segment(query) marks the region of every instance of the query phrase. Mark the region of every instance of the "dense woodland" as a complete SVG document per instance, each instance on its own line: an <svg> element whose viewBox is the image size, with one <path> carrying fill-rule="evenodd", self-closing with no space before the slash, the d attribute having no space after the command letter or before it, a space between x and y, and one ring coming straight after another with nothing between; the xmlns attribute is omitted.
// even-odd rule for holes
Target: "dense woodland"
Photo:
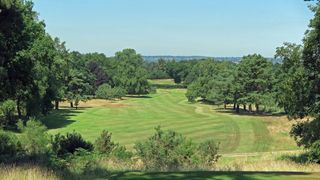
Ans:
<svg viewBox="0 0 320 180"><path fill-rule="evenodd" d="M244 55L239 63L220 61L214 59L192 60L188 61L160 60L153 62L145 62L140 54L132 49L125 49L116 53L112 58L100 53L91 53L85 54L67 49L66 44L57 38L52 37L45 31L45 23L39 20L37 14L33 9L33 3L29 1L15 0L0 0L0 94L1 110L0 125L6 130L12 130L29 133L36 127L42 127L41 123L33 118L45 116L54 109L59 109L59 102L68 101L71 107L77 108L80 102L91 98L110 99L120 99L128 94L138 96L156 92L155 88L149 84L148 79L174 79L175 83L187 88L186 97L191 104L201 101L226 108L231 108L237 113L284 113L298 122L292 129L291 134L298 144L310 150L309 156L311 161L320 163L320 40L320 3L311 8L315 15L306 34L302 45L286 43L281 47L276 48L275 58L281 59L282 63L273 63L266 58L258 54ZM17 142L11 143L4 130L0 136L0 156L16 155L20 148L35 154L44 152L41 148L42 139L37 142L31 142L23 147ZM64 156L67 151L74 154L76 147L64 147L70 139L79 142L80 147L89 151L93 150L93 145L82 140L80 134L68 134L67 136L57 135L51 143L54 151L58 157ZM151 155L146 153L152 146L152 140L163 137L160 134L175 138L178 143L185 143L185 139L172 132L164 132L158 127L155 135L146 142L137 144L137 150L151 168L157 168L158 162L153 161ZM108 152L116 146L110 145L110 135L105 131L97 142L96 148ZM208 162L215 162L218 158L216 153L217 149L213 148L212 156L207 156L209 152L203 153ZM190 150L192 155L202 153L201 148ZM202 146L215 146L211 141ZM42 134L33 134L33 138ZM122 148L119 152L126 152ZM178 166L172 162L171 166Z"/></svg>

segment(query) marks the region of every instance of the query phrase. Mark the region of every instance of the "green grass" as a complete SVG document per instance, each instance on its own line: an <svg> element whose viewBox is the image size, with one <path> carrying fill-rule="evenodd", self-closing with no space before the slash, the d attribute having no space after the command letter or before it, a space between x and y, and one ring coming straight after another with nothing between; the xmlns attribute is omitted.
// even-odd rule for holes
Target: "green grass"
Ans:
<svg viewBox="0 0 320 180"><path fill-rule="evenodd" d="M135 179L139 180L146 179L159 179L164 180L175 179L179 180L188 179L205 179L238 180L247 179L268 180L272 179L277 180L286 180L291 179L289 180L312 179L320 179L320 173L313 173L291 172L217 172L205 171L201 172L197 171L198 172L180 172L154 173L132 172L123 173L115 174L112 177L116 179L121 179L125 180L128 179L132 180Z"/></svg>
<svg viewBox="0 0 320 180"><path fill-rule="evenodd" d="M183 134L197 142L200 142L209 139L214 139L220 143L221 153L233 153L279 151L284 150L292 150L297 149L294 142L288 135L288 131L284 130L277 132L270 132L267 127L274 125L279 119L276 117L264 117L244 115L236 115L229 112L218 112L214 106L199 103L193 104L188 103L184 95L186 91L185 89L158 89L156 94L149 95L148 97L130 97L122 101L112 103L105 101L105 104L100 104L96 106L83 108L77 110L66 109L55 111L47 117L44 121L52 134L70 132L74 130L80 133L88 140L93 141L98 137L102 130L106 129L112 132L114 140L126 146L131 149L135 142L142 140L153 134L155 126L161 125L165 129L171 129ZM96 103L92 100L91 104Z"/></svg>
<svg viewBox="0 0 320 180"><path fill-rule="evenodd" d="M173 79L158 79L156 80L150 80L148 81L152 84L170 85L177 85L175 84Z"/></svg>

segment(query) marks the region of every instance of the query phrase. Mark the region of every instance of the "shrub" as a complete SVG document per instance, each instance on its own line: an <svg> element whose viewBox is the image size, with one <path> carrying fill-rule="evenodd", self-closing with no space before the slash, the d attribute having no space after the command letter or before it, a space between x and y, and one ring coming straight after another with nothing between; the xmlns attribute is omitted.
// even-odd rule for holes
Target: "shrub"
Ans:
<svg viewBox="0 0 320 180"><path fill-rule="evenodd" d="M116 87L112 89L113 91L113 98L120 99L125 96L126 96L127 93L126 90L120 87Z"/></svg>
<svg viewBox="0 0 320 180"><path fill-rule="evenodd" d="M21 132L22 132L21 139L22 144L27 154L32 155L36 155L49 153L50 149L49 145L50 143L50 138L47 132L47 128L39 121L35 119L31 119L27 121L26 126L23 126L23 124L21 121L18 123L18 127Z"/></svg>
<svg viewBox="0 0 320 180"><path fill-rule="evenodd" d="M221 156L219 154L218 156L219 144L212 140L208 140L204 142L199 144L198 151L200 152L198 153L200 156L202 161L204 161L204 164L208 166L212 166L215 165L218 160Z"/></svg>
<svg viewBox="0 0 320 180"><path fill-rule="evenodd" d="M85 141L79 133L74 132L72 133L67 133L67 135L66 136L59 134L55 135L53 139L52 140L52 148L54 153L59 156L64 156L70 154L74 154L77 150L81 148L88 151L92 151L93 149L93 144L87 141Z"/></svg>
<svg viewBox="0 0 320 180"><path fill-rule="evenodd" d="M22 152L22 148L21 144L18 140L16 136L10 133L5 132L1 131L0 132L0 162L4 160L9 160L7 159L13 158L20 152Z"/></svg>
<svg viewBox="0 0 320 180"><path fill-rule="evenodd" d="M120 99L126 95L126 90L120 87L116 87L112 88L111 86L107 84L102 84L104 85L99 86L96 92L96 97L98 98L110 100L115 99Z"/></svg>
<svg viewBox="0 0 320 180"><path fill-rule="evenodd" d="M158 126L154 135L143 142L137 142L134 148L137 152L137 154L141 159L144 163L147 169L160 170L176 170L183 167L188 166L193 164L192 158L195 154L196 150L196 146L192 142L181 135L173 131L162 131Z"/></svg>
<svg viewBox="0 0 320 180"><path fill-rule="evenodd" d="M4 118L0 124L6 126L9 124L15 124L14 119L14 114L16 109L16 105L15 101L11 100L7 100L5 101L4 101L0 107L0 109L2 113L4 116Z"/></svg>
<svg viewBox="0 0 320 180"><path fill-rule="evenodd" d="M198 89L200 85L198 84L200 83L195 83L197 82L190 84L187 89L187 91L185 95L187 97L188 101L188 102L192 102L192 103L196 101L197 97L199 97Z"/></svg>
<svg viewBox="0 0 320 180"><path fill-rule="evenodd" d="M122 160L126 160L131 158L133 157L133 153L127 150L125 146L123 146L117 145L112 152L111 155L118 159Z"/></svg>
<svg viewBox="0 0 320 180"><path fill-rule="evenodd" d="M78 149L72 154L66 157L66 169L67 167L70 172L80 175L84 175L94 173L95 170L99 168L99 163L98 165L97 161L99 157L93 153L81 148Z"/></svg>
<svg viewBox="0 0 320 180"><path fill-rule="evenodd" d="M111 136L112 134L105 130L104 129L102 133L101 133L100 137L97 138L95 142L95 148L98 152L106 154L110 154L114 149L117 145L111 140Z"/></svg>
<svg viewBox="0 0 320 180"><path fill-rule="evenodd" d="M319 140L315 142L314 142L310 148L309 149L308 156L308 160L311 162L320 163L320 140Z"/></svg>

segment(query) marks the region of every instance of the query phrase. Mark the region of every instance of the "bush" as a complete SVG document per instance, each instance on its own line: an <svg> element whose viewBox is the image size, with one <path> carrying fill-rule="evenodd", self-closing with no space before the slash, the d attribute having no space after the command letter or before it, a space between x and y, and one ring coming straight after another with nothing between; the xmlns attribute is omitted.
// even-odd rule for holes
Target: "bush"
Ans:
<svg viewBox="0 0 320 180"><path fill-rule="evenodd" d="M52 140L52 148L54 153L58 156L62 157L66 155L74 154L77 150L81 148L88 151L92 151L93 149L93 144L87 141L85 141L79 133L74 132L72 133L67 133L67 135L66 136L59 134L55 135L53 139Z"/></svg>
<svg viewBox="0 0 320 180"><path fill-rule="evenodd" d="M23 124L21 121L18 123L18 127L21 132L22 132L21 139L21 140L23 147L27 154L32 155L46 154L50 152L50 146L49 148L50 142L50 138L47 132L47 128L39 121L35 119L31 119L27 121L26 126L23 126Z"/></svg>
<svg viewBox="0 0 320 180"><path fill-rule="evenodd" d="M15 101L11 100L8 100L4 101L0 107L0 109L3 115L4 115L4 119L1 121L0 119L0 125L8 126L6 125L11 124L15 124L14 119L14 114L16 109L16 105Z"/></svg>
<svg viewBox="0 0 320 180"><path fill-rule="evenodd" d="M149 138L145 141L136 143L135 147L134 147L137 152L137 154L141 159L144 163L147 169L158 170L176 170L180 168L192 165L194 163L193 158L196 152L196 146L192 142L181 135L173 131L162 131L159 127L155 128L156 132L153 136Z"/></svg>
<svg viewBox="0 0 320 180"><path fill-rule="evenodd" d="M189 85L187 89L187 91L185 95L187 97L188 101L188 102L192 102L192 103L196 101L197 97L199 97L198 89L200 85L197 83L193 83Z"/></svg>
<svg viewBox="0 0 320 180"><path fill-rule="evenodd" d="M110 154L114 149L117 145L111 140L111 136L112 134L105 130L103 130L102 134L101 132L100 138L99 136L95 142L95 149L99 152L105 154Z"/></svg>
<svg viewBox="0 0 320 180"><path fill-rule="evenodd" d="M210 166L214 166L218 160L221 156L219 154L218 156L219 144L212 140L208 140L204 142L199 144L199 148L198 149L199 153L198 154L200 155L201 159L205 165Z"/></svg>
<svg viewBox="0 0 320 180"><path fill-rule="evenodd" d="M0 131L0 162L4 160L9 160L10 158L14 158L18 153L22 152L22 148L21 144L18 140L16 136L10 133Z"/></svg>
<svg viewBox="0 0 320 180"><path fill-rule="evenodd" d="M113 94L114 98L119 99L120 99L125 96L126 96L127 93L126 90L120 87L116 87L114 88L113 89Z"/></svg>
<svg viewBox="0 0 320 180"><path fill-rule="evenodd" d="M120 160L125 160L129 159L133 157L133 153L127 150L125 146L123 146L117 145L112 152L111 155L116 158Z"/></svg>
<svg viewBox="0 0 320 180"><path fill-rule="evenodd" d="M100 158L97 155L84 149L80 148L73 154L70 154L70 156L67 156L66 159L66 168L72 173L79 175L83 175L94 174L96 170L96 169L100 169L99 165L96 161ZM104 174L107 175L107 171L105 170Z"/></svg>
<svg viewBox="0 0 320 180"><path fill-rule="evenodd" d="M96 97L98 98L110 100L115 99L120 99L125 96L127 92L123 88L119 87L112 88L111 86L107 84L102 84L104 85L99 86L96 92Z"/></svg>
<svg viewBox="0 0 320 180"><path fill-rule="evenodd" d="M308 160L311 162L320 163L320 140L319 140L315 142L314 142L310 148L308 154Z"/></svg>

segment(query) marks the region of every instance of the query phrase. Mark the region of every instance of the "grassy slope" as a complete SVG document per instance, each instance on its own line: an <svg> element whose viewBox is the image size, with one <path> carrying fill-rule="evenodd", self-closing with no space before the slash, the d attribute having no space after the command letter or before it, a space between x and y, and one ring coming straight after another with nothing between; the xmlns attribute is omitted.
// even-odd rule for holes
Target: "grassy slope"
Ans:
<svg viewBox="0 0 320 180"><path fill-rule="evenodd" d="M208 139L214 139L221 143L221 153L261 152L270 151L289 150L297 149L293 141L288 135L288 130L282 127L284 123L276 121L287 121L277 117L264 117L236 115L226 112L217 112L213 106L204 104L191 104L186 101L184 89L158 89L157 94L153 94L148 97L130 97L120 102L109 102L101 100L99 101L95 100L87 103L82 103L83 108L76 110L65 109L59 112L55 112L46 118L45 122L49 128L51 133L66 133L74 130L81 133L84 137L92 141L98 136L103 129L107 129L113 133L114 140L122 144L132 148L135 142L144 139L152 134L155 126L160 125L165 129L171 129L180 132L198 142ZM167 80L159 83L171 83Z"/></svg>
<svg viewBox="0 0 320 180"><path fill-rule="evenodd" d="M100 133L103 129L107 129L111 131L115 140L130 147L137 141L143 139L152 134L155 126L160 125L167 129L173 129L186 135L196 141L201 141L212 138L221 142L221 150L223 154L223 158L218 162L218 169L236 171L234 172L218 172L206 171L184 172L126 172L125 170L120 172L110 169L110 179L320 179L320 173L311 173L319 170L317 165L305 165L292 162L281 161L275 160L276 154L281 152L263 153L268 151L297 150L294 141L287 135L291 124L283 117L278 117L274 116L268 117L236 115L229 111L222 111L216 107L199 103L195 104L189 104L184 96L185 90L181 89L169 89L171 90L160 89L157 94L142 98L130 97L123 101L117 102L109 102L102 100L96 100L81 104L80 110L68 109L68 108L53 112L50 116L46 117L44 121L50 129L50 133L63 133L75 130L81 133L88 139L93 141ZM38 168L30 169L9 169L2 172L0 167L0 178L18 179L23 176L38 179L58 179L67 177L57 175L51 171L44 171ZM170 84L174 86L170 80L164 80L156 83ZM97 174L89 178L107 178ZM247 171L257 171L256 170L271 172L244 172Z"/></svg>

